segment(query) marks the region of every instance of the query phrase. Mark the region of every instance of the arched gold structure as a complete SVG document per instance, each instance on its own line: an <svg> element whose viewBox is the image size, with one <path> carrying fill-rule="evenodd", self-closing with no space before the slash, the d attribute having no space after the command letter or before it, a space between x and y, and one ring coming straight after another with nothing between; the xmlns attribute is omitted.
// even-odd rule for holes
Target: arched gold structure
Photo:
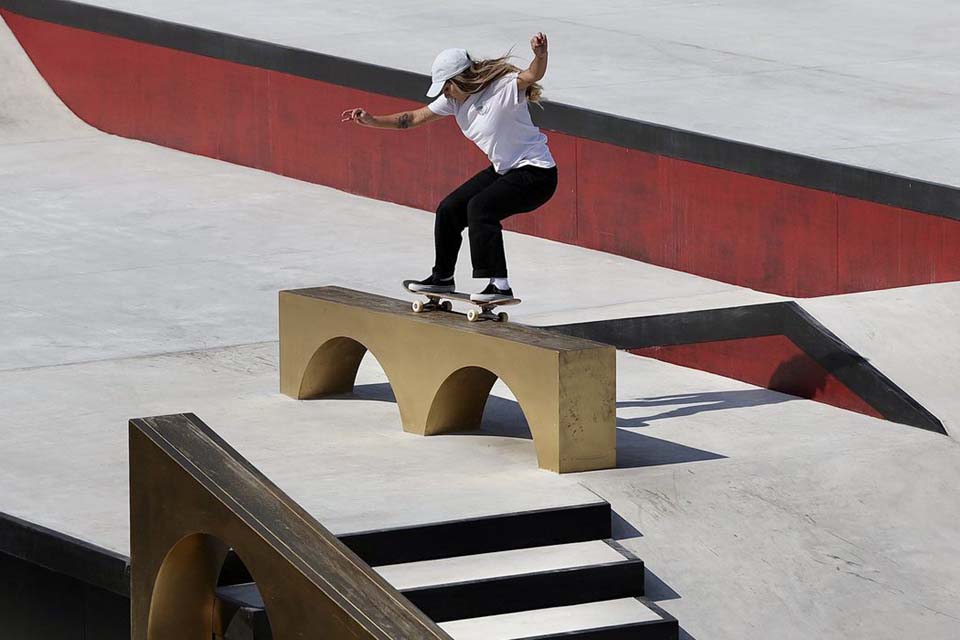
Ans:
<svg viewBox="0 0 960 640"><path fill-rule="evenodd" d="M615 349L610 346L512 323L468 323L461 317L441 312L413 315L407 302L337 287L280 291L280 392L300 400L351 391L364 350L369 349L383 368L396 398L405 431L425 435L478 427L491 386L498 377L512 390L528 421L540 467L561 473L615 467Z"/></svg>
<svg viewBox="0 0 960 640"><path fill-rule="evenodd" d="M268 613L274 639L364 640L369 639L450 640L449 636L191 413L132 420L130 426L131 585L131 640L207 640L222 632L215 595L218 575L229 546L234 549L255 579Z"/></svg>

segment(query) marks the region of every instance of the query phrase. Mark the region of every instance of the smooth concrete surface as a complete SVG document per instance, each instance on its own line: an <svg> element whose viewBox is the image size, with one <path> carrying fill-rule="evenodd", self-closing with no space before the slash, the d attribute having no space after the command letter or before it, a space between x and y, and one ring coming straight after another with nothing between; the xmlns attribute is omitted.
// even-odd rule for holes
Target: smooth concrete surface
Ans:
<svg viewBox="0 0 960 640"><path fill-rule="evenodd" d="M535 469L532 442L523 438L464 435L426 438L405 433L383 372L371 357L363 362L355 395L338 399L298 402L281 395L277 388L277 343L253 345L0 372L4 419L0 442L0 510L120 553L129 554L127 479L127 420L132 417L192 411L330 530L343 533L594 502L598 497L572 480L565 481ZM510 428L514 404L495 399L490 405L489 428Z"/></svg>
<svg viewBox="0 0 960 640"><path fill-rule="evenodd" d="M400 297L399 279L429 269L430 214L109 136L55 122L26 141L9 131L31 132L25 120L49 108L57 119L70 114L23 98L2 102L0 137L0 433L0 510L120 553L129 553L126 422L132 417L193 411L330 529L342 532L608 499L617 513L616 535L647 564L647 594L680 620L689 637L733 640L752 637L954 638L960 621L960 444L950 438L771 392L721 377L627 354L618 354L618 469L559 477L532 469L533 445L508 388L496 385L480 433L426 438L405 434L381 368L369 357L363 362L354 396L298 403L278 393L277 290L334 283ZM729 290L729 304L757 294L602 254L509 233L507 240L514 281L523 298L515 318L643 300L653 309L661 292L664 314L698 296ZM0 48L14 72L0 76L0 96L11 82L37 82L0 32Z"/></svg>
<svg viewBox="0 0 960 640"><path fill-rule="evenodd" d="M489 579L497 577L559 570L628 561L626 557L602 540L513 550L376 567L376 571L395 587L400 590L426 586Z"/></svg>
<svg viewBox="0 0 960 640"><path fill-rule="evenodd" d="M661 619L657 614L633 597L614 600L477 618L441 623L441 627L456 640L509 640L539 635L569 633L575 631Z"/></svg>
<svg viewBox="0 0 960 640"><path fill-rule="evenodd" d="M797 301L804 308L941 420L951 437L960 438L960 348L960 283L944 283Z"/></svg>
<svg viewBox="0 0 960 640"><path fill-rule="evenodd" d="M525 67L531 57L529 39L540 30L548 35L551 57L544 85L546 99L727 138L960 187L960 134L955 123L960 90L960 5L950 0L917 0L913 2L876 2L869 0L799 3L756 0L597 0L587 3L575 0L523 5L507 0L492 0L481 5L417 0L401 3L378 0L349 3L305 3L298 0L216 0L199 4L190 0L88 0L92 4L429 75L434 56L446 47L463 47L478 57L500 56L513 46L518 66Z"/></svg>

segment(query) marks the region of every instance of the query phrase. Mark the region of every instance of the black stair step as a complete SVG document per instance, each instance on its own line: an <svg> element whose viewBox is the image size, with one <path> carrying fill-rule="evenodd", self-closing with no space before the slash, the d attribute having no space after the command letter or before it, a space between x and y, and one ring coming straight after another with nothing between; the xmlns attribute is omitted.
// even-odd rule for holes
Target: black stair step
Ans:
<svg viewBox="0 0 960 640"><path fill-rule="evenodd" d="M371 566L387 565L493 552L611 538L611 509L607 502L452 521L427 525L367 531L340 536L340 540Z"/></svg>
<svg viewBox="0 0 960 640"><path fill-rule="evenodd" d="M437 622L479 617L642 595L644 580L644 564L640 559L626 559L622 562L508 576L467 582L422 587L400 591L430 618Z"/></svg>

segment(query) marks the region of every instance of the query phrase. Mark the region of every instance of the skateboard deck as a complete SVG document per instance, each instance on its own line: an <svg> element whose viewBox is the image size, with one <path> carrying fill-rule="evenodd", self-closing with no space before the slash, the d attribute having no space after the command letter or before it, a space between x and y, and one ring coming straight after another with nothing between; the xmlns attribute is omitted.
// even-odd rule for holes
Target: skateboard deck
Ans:
<svg viewBox="0 0 960 640"><path fill-rule="evenodd" d="M409 285L417 281L414 280L405 280L402 285L407 292L428 298L428 302L418 301L413 302L411 306L414 313L423 313L437 310L452 311L452 300L467 302L475 307L466 313L468 321L473 322L483 320L489 320L505 322L509 319L508 313L502 311L498 312L493 311L496 307L520 304L521 300L517 298L492 302L479 302L471 300L469 293L460 292L435 293L409 290Z"/></svg>

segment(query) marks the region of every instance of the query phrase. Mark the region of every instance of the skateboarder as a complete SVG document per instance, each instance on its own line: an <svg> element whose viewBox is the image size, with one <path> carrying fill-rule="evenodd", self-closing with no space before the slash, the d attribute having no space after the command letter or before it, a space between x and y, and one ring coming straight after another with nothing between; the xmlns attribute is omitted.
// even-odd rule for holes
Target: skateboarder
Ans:
<svg viewBox="0 0 960 640"><path fill-rule="evenodd" d="M546 136L531 122L527 102L539 103L542 87L536 83L545 75L548 53L546 36L539 32L529 41L535 57L528 68L522 71L507 61L510 55L488 60L473 60L464 49L446 49L437 56L432 67L432 83L426 95L436 100L420 109L383 116L371 115L360 107L343 111L342 122L350 120L367 127L405 129L423 125L449 115L454 115L462 133L488 155L491 166L472 177L442 200L438 207L435 222L435 262L431 275L408 286L411 291L438 293L455 292L454 271L464 228L468 228L474 278L489 278L489 284L480 292L470 296L476 303L512 299L514 295L509 283L503 245L501 221L514 214L533 211L548 201L557 188L557 167L548 147Z"/></svg>

